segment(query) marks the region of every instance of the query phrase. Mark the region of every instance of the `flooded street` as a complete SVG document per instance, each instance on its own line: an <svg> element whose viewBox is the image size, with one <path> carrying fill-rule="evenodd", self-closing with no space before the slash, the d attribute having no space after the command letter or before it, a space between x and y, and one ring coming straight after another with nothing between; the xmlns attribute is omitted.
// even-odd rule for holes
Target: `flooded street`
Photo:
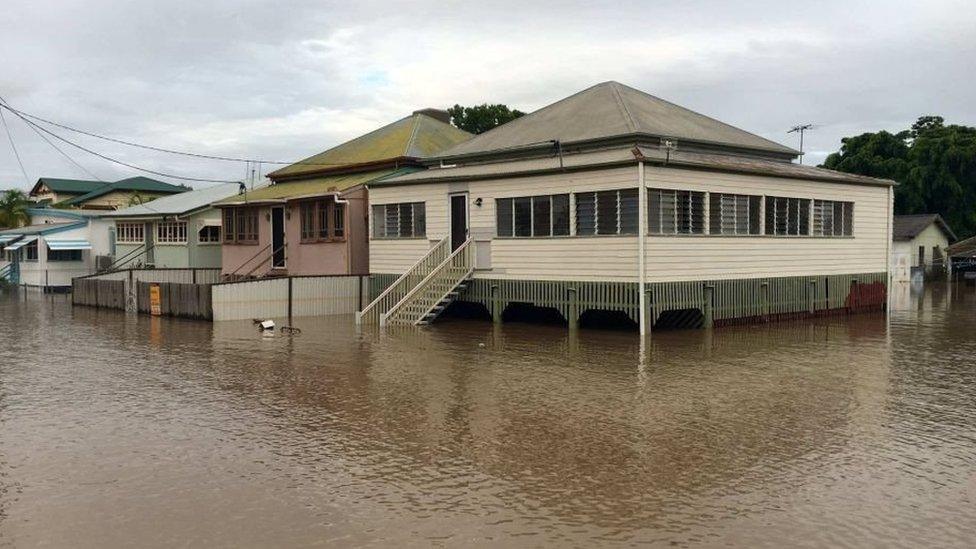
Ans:
<svg viewBox="0 0 976 549"><path fill-rule="evenodd" d="M302 335L262 337L249 322L217 323L138 317L113 311L72 307L63 296L22 295L0 299L0 547L312 546L573 546L663 544L686 546L971 546L976 527L976 290L935 288L919 296L901 295L889 320L881 315L655 334L644 350L632 333L583 331L574 336L558 327L448 320L427 329L358 333L350 318L297 319Z"/></svg>

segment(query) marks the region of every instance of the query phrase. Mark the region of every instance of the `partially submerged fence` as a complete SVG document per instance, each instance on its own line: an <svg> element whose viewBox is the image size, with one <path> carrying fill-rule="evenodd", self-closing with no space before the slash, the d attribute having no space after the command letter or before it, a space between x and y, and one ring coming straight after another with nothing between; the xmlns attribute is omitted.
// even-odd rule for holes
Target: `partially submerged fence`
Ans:
<svg viewBox="0 0 976 549"><path fill-rule="evenodd" d="M150 287L155 284L160 288L160 314L187 318L212 319L211 285L219 280L221 269L126 269L76 278L72 282L72 304L131 311L149 314L151 310L149 297Z"/></svg>
<svg viewBox="0 0 976 549"><path fill-rule="evenodd" d="M212 286L213 321L317 316L353 314L368 302L369 287L366 276L352 275L322 275L267 278L244 281L218 283Z"/></svg>

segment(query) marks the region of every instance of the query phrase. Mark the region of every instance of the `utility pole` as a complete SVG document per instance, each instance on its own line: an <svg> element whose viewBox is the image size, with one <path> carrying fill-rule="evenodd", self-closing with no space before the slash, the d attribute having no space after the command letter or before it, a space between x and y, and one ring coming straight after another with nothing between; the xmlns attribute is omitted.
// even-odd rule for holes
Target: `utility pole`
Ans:
<svg viewBox="0 0 976 549"><path fill-rule="evenodd" d="M799 150L800 152L799 163L803 165L803 146L804 132L807 130L811 130L814 128L813 124L809 124L798 125L791 128L787 133L799 133L800 141Z"/></svg>

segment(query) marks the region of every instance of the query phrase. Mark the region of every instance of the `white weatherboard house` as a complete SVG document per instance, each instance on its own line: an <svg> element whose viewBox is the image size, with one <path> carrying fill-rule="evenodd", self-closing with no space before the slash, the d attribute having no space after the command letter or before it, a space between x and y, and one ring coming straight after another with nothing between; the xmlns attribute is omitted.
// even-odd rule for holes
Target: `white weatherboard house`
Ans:
<svg viewBox="0 0 976 549"><path fill-rule="evenodd" d="M158 268L220 268L222 260L221 249L221 214L210 204L237 194L239 190L239 183L226 183L156 199L141 205L129 207L106 215L106 218L114 220L115 248L115 268L124 268L138 266L150 266Z"/></svg>
<svg viewBox="0 0 976 549"><path fill-rule="evenodd" d="M895 279L899 281L907 281L911 272L918 272L922 277L946 266L947 251L950 243L956 240L956 236L939 214L918 214L916 215L896 215L893 219L893 270L896 274Z"/></svg>
<svg viewBox="0 0 976 549"><path fill-rule="evenodd" d="M418 324L429 322L454 300L481 304L500 322L507 307L527 304L559 311L571 325L587 321L590 310L626 314L646 332L653 326L699 325L884 307L891 249L893 182L794 164L797 151L615 82L607 81L462 143L425 162L430 169L370 184L370 256L374 301L358 315L363 323Z"/></svg>
<svg viewBox="0 0 976 549"><path fill-rule="evenodd" d="M110 253L109 222L102 219L96 212L45 208L28 209L32 225L0 231L0 277L14 284L48 290L66 290L72 286L72 278L91 274L97 271L96 257Z"/></svg>

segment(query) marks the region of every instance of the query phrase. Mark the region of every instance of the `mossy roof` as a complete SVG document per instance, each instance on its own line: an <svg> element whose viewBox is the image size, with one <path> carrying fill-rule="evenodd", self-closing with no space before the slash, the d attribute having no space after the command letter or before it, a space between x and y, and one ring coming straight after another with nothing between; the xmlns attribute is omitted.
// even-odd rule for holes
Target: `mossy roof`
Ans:
<svg viewBox="0 0 976 549"><path fill-rule="evenodd" d="M418 170L420 168L408 167L406 168L394 168L310 178L296 181L287 181L271 185L249 192L232 196L214 203L217 206L236 205L248 203L275 202L280 202L302 197L307 197L344 191L356 186L373 182L389 177L408 174Z"/></svg>
<svg viewBox="0 0 976 549"><path fill-rule="evenodd" d="M374 163L402 158L421 158L434 155L448 148L470 139L472 135L451 125L421 113L416 113L291 165L272 172L267 176L273 179L288 178L303 174L357 165Z"/></svg>

